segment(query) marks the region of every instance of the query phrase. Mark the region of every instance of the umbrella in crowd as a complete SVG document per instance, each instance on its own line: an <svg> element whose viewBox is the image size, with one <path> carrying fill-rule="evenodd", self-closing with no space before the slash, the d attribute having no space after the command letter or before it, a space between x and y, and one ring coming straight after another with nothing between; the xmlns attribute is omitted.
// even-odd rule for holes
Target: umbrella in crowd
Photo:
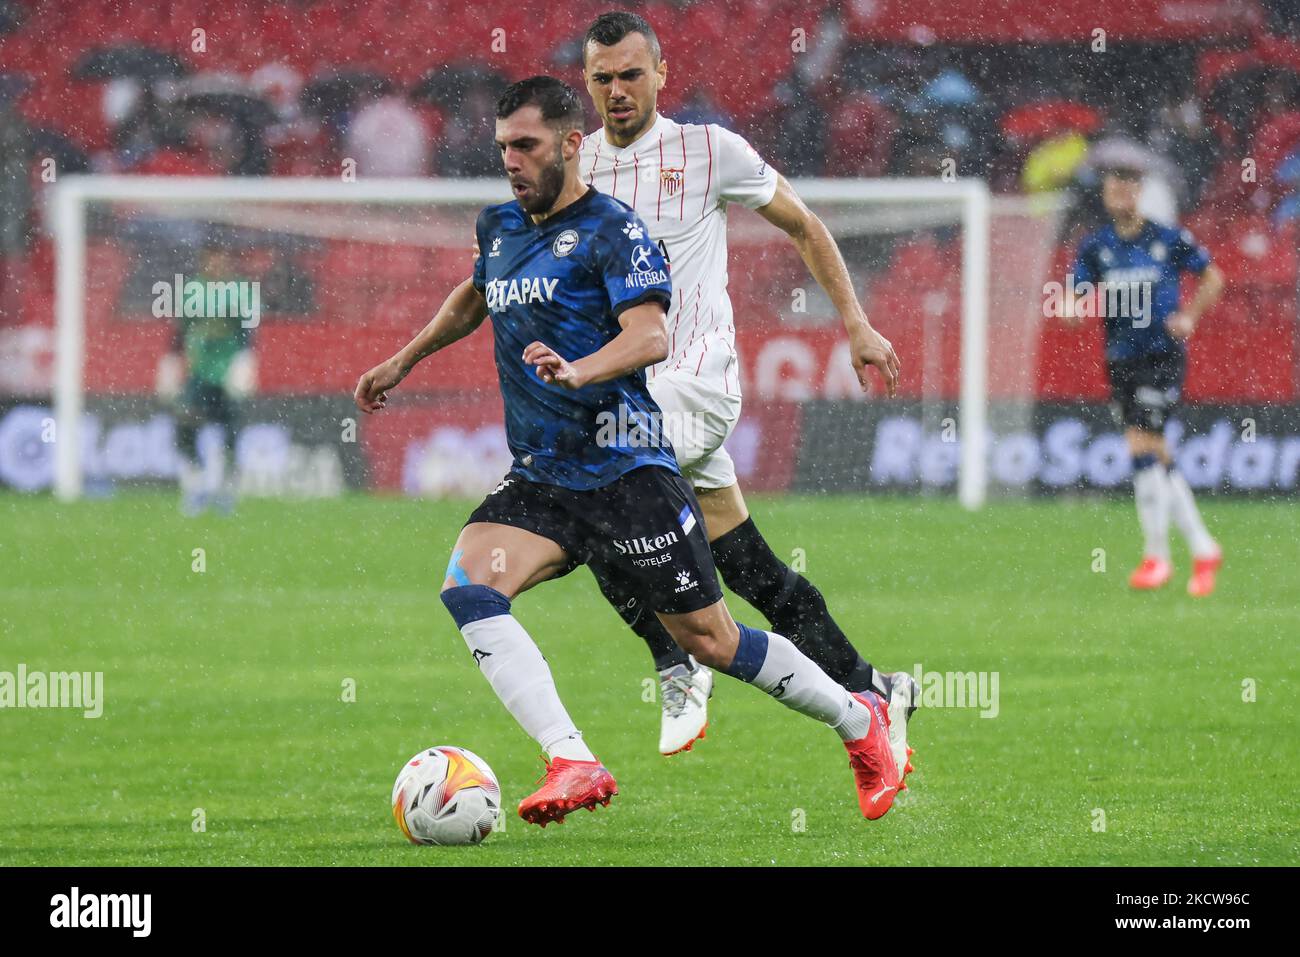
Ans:
<svg viewBox="0 0 1300 957"><path fill-rule="evenodd" d="M411 89L411 99L426 101L440 107L454 108L463 102L468 92L472 90L484 90L494 101L507 85L506 80L492 69L476 64L462 64L431 71Z"/></svg>
<svg viewBox="0 0 1300 957"><path fill-rule="evenodd" d="M73 78L81 80L96 80L122 78L133 78L147 80L180 78L186 74L186 67L177 56L154 48L136 45L122 45L92 50L81 58L72 70Z"/></svg>
<svg viewBox="0 0 1300 957"><path fill-rule="evenodd" d="M188 95L180 103L182 108L197 114L226 118L246 128L260 128L276 122L277 118L274 110L266 101L254 96L237 92L206 92Z"/></svg>
<svg viewBox="0 0 1300 957"><path fill-rule="evenodd" d="M303 88L300 95L300 102L304 111L311 115L327 118L351 111L360 100L381 96L393 90L393 84L389 79L377 73L366 71L340 71L317 78Z"/></svg>

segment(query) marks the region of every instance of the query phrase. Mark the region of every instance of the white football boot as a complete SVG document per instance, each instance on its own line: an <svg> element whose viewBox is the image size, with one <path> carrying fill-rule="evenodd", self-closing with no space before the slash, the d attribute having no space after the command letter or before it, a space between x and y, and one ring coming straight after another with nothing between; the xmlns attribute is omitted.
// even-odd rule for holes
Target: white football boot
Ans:
<svg viewBox="0 0 1300 957"><path fill-rule="evenodd" d="M696 740L704 738L708 722L707 703L712 691L713 677L711 670L691 660L695 671L690 671L686 665L677 665L659 673L662 716L659 750L665 756L691 750Z"/></svg>
<svg viewBox="0 0 1300 957"><path fill-rule="evenodd" d="M919 687L911 674L901 671L886 674L890 687L887 704L889 719L888 732L891 750L899 772L900 790L906 789L906 775L914 770L910 760L913 750L907 743L907 725L920 700Z"/></svg>

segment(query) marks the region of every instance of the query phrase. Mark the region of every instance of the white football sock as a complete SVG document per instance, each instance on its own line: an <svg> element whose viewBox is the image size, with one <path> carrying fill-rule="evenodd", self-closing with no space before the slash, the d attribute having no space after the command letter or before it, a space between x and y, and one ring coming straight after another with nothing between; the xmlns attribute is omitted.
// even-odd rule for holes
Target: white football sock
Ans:
<svg viewBox="0 0 1300 957"><path fill-rule="evenodd" d="M1156 463L1135 472L1133 479L1137 511L1144 538L1144 557L1154 557L1169 561L1168 531L1170 512L1170 492L1167 472L1162 464Z"/></svg>
<svg viewBox="0 0 1300 957"><path fill-rule="evenodd" d="M485 676L503 704L527 734L538 742L549 758L561 757L573 760L592 761L596 760L569 716L559 697L548 665L531 637L512 615L505 614L469 622L461 628L462 634Z"/></svg>
<svg viewBox="0 0 1300 957"><path fill-rule="evenodd" d="M202 490L205 494L214 495L221 491L225 473L225 453L223 448L213 448L205 462L203 468Z"/></svg>
<svg viewBox="0 0 1300 957"><path fill-rule="evenodd" d="M179 486L183 496L189 498L198 494L202 491L203 474L199 466L187 459L181 458L179 462L178 471Z"/></svg>
<svg viewBox="0 0 1300 957"><path fill-rule="evenodd" d="M1199 558L1208 558L1218 553L1218 545L1208 531L1197 508L1192 491L1185 478L1176 468L1168 472L1167 479L1170 492L1171 512L1173 521L1188 544L1194 557Z"/></svg>
<svg viewBox="0 0 1300 957"><path fill-rule="evenodd" d="M796 648L794 644L782 635L768 631L766 635L766 654L752 679L732 671L733 676L746 680L794 710L824 722L836 730L844 740L853 740L864 736L869 728L870 712L852 699L850 693L832 679L816 664ZM741 640L747 642L746 630L752 633L754 629L742 629Z"/></svg>

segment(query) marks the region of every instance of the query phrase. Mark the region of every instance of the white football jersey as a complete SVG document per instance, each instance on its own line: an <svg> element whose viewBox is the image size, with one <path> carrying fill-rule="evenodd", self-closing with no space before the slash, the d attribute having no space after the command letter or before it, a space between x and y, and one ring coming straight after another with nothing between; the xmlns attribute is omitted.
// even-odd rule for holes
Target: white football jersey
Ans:
<svg viewBox="0 0 1300 957"><path fill-rule="evenodd" d="M739 372L735 354L733 316L727 289L726 207L733 201L754 209L772 202L778 183L777 174L740 135L717 125L680 124L662 115L632 144L619 149L606 141L603 128L584 137L578 167L582 181L630 205L640 216L669 263L674 296L667 318L670 351L666 360L646 370L649 380L667 370L681 370L713 381L724 393L740 395Z"/></svg>

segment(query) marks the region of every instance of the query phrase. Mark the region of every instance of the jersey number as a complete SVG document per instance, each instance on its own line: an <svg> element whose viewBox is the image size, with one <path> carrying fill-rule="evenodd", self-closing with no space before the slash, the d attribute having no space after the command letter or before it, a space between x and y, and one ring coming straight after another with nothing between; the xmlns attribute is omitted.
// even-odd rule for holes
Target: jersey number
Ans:
<svg viewBox="0 0 1300 957"><path fill-rule="evenodd" d="M671 264L671 258L665 241L661 239L657 244L664 259L667 264Z"/></svg>

